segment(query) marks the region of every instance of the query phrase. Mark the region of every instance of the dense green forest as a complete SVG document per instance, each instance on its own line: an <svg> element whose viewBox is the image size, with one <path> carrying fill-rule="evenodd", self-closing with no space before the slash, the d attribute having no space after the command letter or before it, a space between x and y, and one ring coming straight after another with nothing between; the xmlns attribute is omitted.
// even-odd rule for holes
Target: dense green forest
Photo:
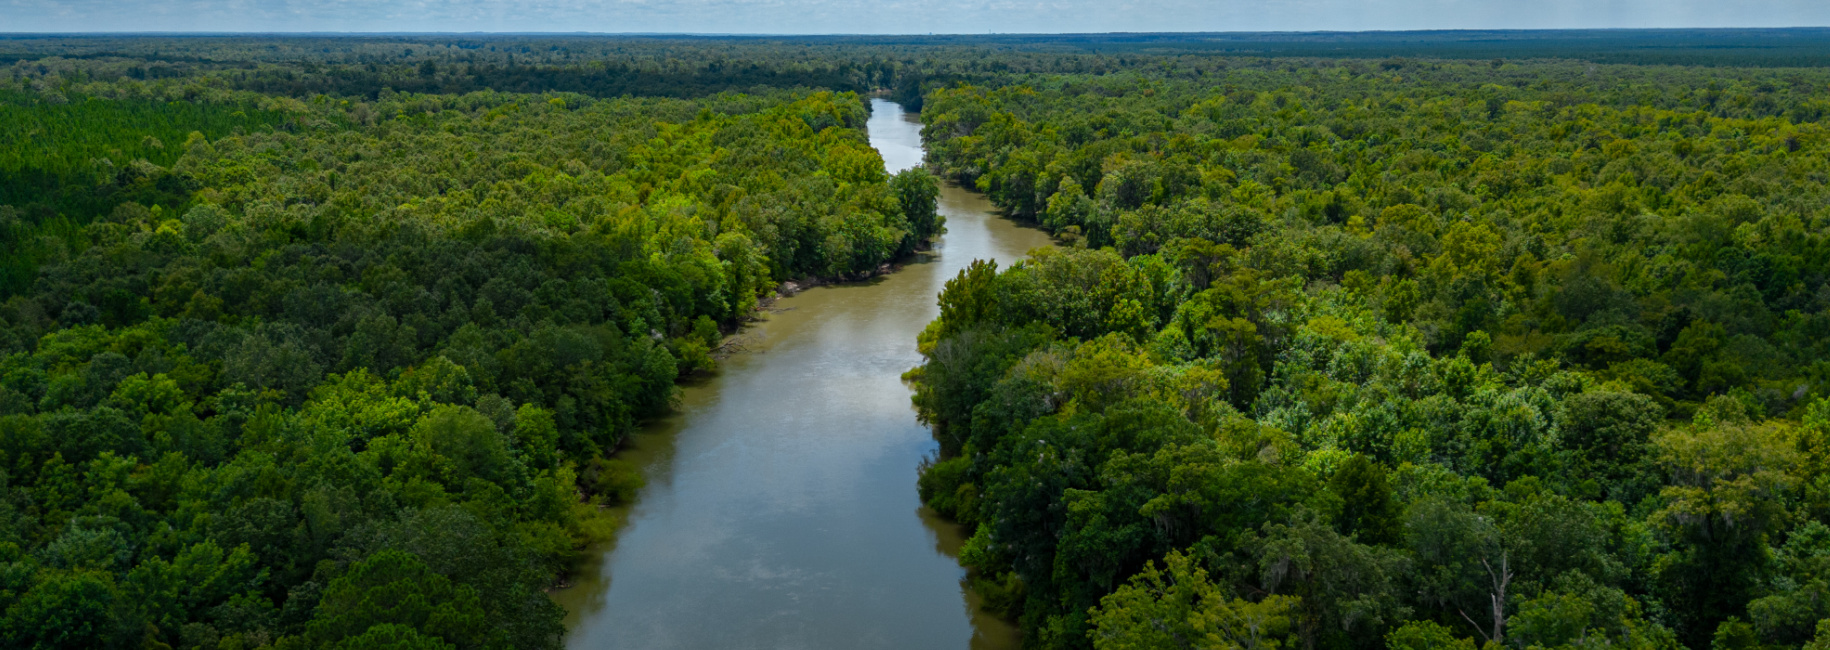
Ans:
<svg viewBox="0 0 1830 650"><path fill-rule="evenodd" d="M7 205L0 205L0 233L10 270L0 322L0 646L37 647L557 648L560 612L543 591L614 524L597 506L628 498L640 477L607 455L639 420L667 409L677 377L710 370L712 349L784 278L868 275L937 232L933 177L914 172L891 178L861 132L866 110L856 95L789 91L683 99L595 99L575 94L469 93L293 98L131 81L17 90L4 97Z"/></svg>
<svg viewBox="0 0 1830 650"><path fill-rule="evenodd" d="M961 273L940 296L942 315L924 334L917 402L943 447L920 481L926 503L977 530L961 557L983 595L1022 623L1029 645L1052 648L1273 647L1769 648L1829 645L1830 484L1830 218L1823 72L1596 67L1584 63L1393 62L1255 66L1206 82L1153 73L1027 76L999 86L938 89L922 113L932 169L982 190L1013 217L1035 220L1072 244L1002 270L986 263Z"/></svg>
<svg viewBox="0 0 1830 650"><path fill-rule="evenodd" d="M1036 222L1064 244L1010 267L978 263L947 286L909 378L940 447L918 484L927 505L975 531L960 558L972 586L1036 648L1830 648L1830 369L1830 71L1830 40L1818 31L775 38L466 36L0 37L0 646L30 648L557 648L560 614L546 594L616 522L602 507L630 499L641 478L612 452L636 425L669 409L677 379L713 370L715 350L784 279L870 276L940 232L937 177L979 188L1012 218ZM889 176L863 134L866 92L922 110L928 167Z"/></svg>

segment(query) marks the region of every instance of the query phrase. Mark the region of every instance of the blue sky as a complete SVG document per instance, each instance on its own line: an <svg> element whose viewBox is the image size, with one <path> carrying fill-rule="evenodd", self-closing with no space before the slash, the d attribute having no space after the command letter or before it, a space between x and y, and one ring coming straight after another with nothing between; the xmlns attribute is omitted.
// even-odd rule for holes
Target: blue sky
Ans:
<svg viewBox="0 0 1830 650"><path fill-rule="evenodd" d="M1179 31L1272 31L1515 28L1770 27L1830 25L1830 0L910 0L0 0L0 32L61 31L474 31L745 33L783 34Z"/></svg>

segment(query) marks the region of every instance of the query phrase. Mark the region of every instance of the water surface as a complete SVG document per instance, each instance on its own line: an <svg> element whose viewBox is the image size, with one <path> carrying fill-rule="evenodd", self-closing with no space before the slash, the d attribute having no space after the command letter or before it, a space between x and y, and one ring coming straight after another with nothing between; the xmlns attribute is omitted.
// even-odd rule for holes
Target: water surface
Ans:
<svg viewBox="0 0 1830 650"><path fill-rule="evenodd" d="M940 198L949 231L933 248L898 272L864 283L816 288L777 302L765 319L743 333L747 350L726 360L717 376L683 390L680 412L637 433L623 454L643 467L647 480L615 542L581 572L576 585L555 595L568 612L569 649L1015 648L1018 638L1008 624L977 612L955 559L961 532L922 509L916 491L916 466L936 448L929 431L917 421L900 374L919 363L915 337L936 314L935 298L943 283L976 258L1008 263L1049 242L1045 234L990 215L990 204L978 194L947 186ZM920 123L891 102L873 99L869 135L892 173L921 163Z"/></svg>

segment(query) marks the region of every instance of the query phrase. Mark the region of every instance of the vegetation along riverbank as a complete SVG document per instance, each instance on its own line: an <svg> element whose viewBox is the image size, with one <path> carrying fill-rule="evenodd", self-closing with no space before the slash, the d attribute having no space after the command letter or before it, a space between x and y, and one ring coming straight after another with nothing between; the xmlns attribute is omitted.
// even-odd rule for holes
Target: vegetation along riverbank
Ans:
<svg viewBox="0 0 1830 650"><path fill-rule="evenodd" d="M851 93L771 91L690 99L598 99L572 94L471 93L289 98L223 88L207 79L105 81L36 75L23 65L5 99L9 182L0 217L9 273L0 339L0 460L6 487L0 527L6 638L27 647L377 647L425 639L467 647L556 647L560 613L542 592L607 525L591 504L629 498L633 473L604 457L639 420L667 409L676 377L710 368L709 352L781 279L868 273L912 250L934 229L933 180L921 173L889 177L862 134L865 106Z"/></svg>
<svg viewBox="0 0 1830 650"><path fill-rule="evenodd" d="M1391 61L1235 67L1207 80L1172 67L1109 75L1035 75L1004 86L959 86L930 93L923 114L932 163L947 176L975 183L1011 214L1034 219L1079 245L1003 269L985 263L961 273L941 295L941 316L924 334L917 403L943 448L920 482L928 505L978 529L961 556L981 593L1019 620L1034 647L1429 647L1757 647L1825 643L1825 538L1826 343L1830 325L1822 71L1611 67L1551 62Z"/></svg>
<svg viewBox="0 0 1830 650"><path fill-rule="evenodd" d="M712 368L714 347L785 280L873 275L938 233L935 175L979 189L1008 216L1041 224L1065 244L1024 261L972 264L939 293L939 316L920 337L913 401L939 447L909 491L974 533L960 555L970 586L1038 648L1713 648L1830 647L1830 288L1829 36L1822 30L920 37L274 36L0 36L0 646L38 648L559 648L565 633L548 590L612 524L596 506L630 499L639 478L608 455L639 422L668 410L682 376ZM890 175L863 131L872 92L920 111L929 169Z"/></svg>

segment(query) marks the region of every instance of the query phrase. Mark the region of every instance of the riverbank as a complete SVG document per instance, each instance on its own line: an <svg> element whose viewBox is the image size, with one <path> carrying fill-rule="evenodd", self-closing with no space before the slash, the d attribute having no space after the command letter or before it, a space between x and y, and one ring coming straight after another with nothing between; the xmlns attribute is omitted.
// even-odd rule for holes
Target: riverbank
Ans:
<svg viewBox="0 0 1830 650"><path fill-rule="evenodd" d="M924 515L916 491L916 468L935 448L931 433L916 420L900 373L919 362L915 336L937 313L935 298L941 286L975 258L994 258L1006 266L1031 248L1050 244L1045 234L993 216L984 197L947 185L938 201L949 228L929 252L863 281L796 287L775 300L742 334L744 350L726 357L716 374L682 387L677 410L631 436L619 456L639 467L648 484L625 510L621 531L582 567L572 587L553 595L566 608L570 647L713 648L735 647L1014 648L1019 642L1009 624L978 614L953 555L963 539L957 527ZM895 106L879 104L871 120L871 137L892 172L920 162L919 124L904 120Z"/></svg>

